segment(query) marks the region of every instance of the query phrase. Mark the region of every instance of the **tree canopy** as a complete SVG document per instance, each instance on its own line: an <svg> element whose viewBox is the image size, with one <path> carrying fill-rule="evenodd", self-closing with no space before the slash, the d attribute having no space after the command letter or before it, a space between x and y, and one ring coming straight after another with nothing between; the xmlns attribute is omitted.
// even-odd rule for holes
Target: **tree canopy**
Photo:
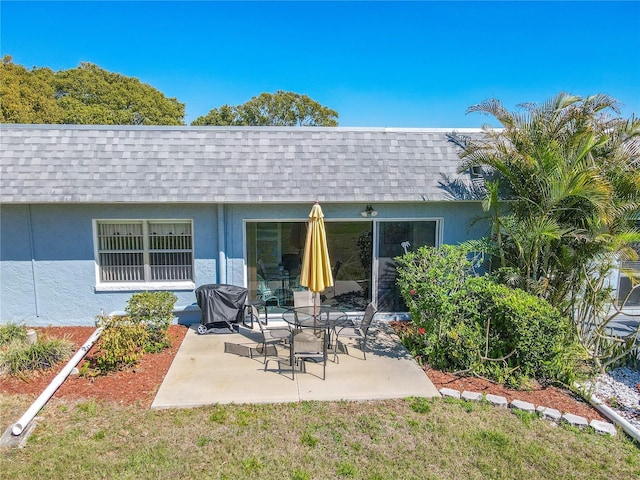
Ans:
<svg viewBox="0 0 640 480"><path fill-rule="evenodd" d="M192 125L231 126L338 126L338 112L322 105L306 95L279 90L275 94L263 93L240 105L235 106L225 105L213 109L206 115L193 120Z"/></svg>
<svg viewBox="0 0 640 480"><path fill-rule="evenodd" d="M184 125L185 105L174 98L168 98L157 89L134 78L107 71L91 63L82 63L76 68L54 72L48 68L34 68L30 70L20 65L14 64L10 56L5 56L0 65L0 123L88 124L119 125Z"/></svg>

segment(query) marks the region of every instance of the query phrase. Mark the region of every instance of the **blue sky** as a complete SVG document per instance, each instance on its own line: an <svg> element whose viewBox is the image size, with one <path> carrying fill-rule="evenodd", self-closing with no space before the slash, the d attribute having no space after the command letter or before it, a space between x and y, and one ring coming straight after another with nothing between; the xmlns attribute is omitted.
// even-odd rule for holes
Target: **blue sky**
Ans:
<svg viewBox="0 0 640 480"><path fill-rule="evenodd" d="M186 103L186 123L222 104L240 104L261 93L281 89L305 94L338 111L340 126L476 128L492 120L479 114L465 114L468 107L492 97L500 99L510 109L523 102L542 102L563 91L583 96L605 92L623 103L622 116L640 115L640 1L612 2L487 2L483 1L417 2L238 2L182 1L41 2L1 0L1 51L25 67L49 67L55 70L72 68L84 61L127 76L133 76Z"/></svg>

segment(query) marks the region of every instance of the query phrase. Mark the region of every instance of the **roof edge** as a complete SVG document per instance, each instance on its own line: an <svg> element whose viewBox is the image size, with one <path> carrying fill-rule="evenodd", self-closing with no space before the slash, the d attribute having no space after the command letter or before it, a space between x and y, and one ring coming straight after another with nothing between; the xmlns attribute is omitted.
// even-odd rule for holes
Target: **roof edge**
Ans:
<svg viewBox="0 0 640 480"><path fill-rule="evenodd" d="M0 124L0 130L17 130L22 129L49 130L53 129L72 130L110 130L171 131L286 131L290 132L305 131L346 131L369 132L425 132L440 133L459 132L478 133L482 132L483 128L446 128L440 127L436 128L400 127L324 127L276 126L194 126L138 125L81 125L59 124L6 124Z"/></svg>

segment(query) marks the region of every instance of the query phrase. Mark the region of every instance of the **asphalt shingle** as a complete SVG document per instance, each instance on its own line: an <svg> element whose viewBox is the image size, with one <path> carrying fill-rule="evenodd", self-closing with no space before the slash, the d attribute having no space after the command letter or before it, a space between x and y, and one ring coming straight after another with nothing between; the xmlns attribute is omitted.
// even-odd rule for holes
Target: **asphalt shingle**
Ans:
<svg viewBox="0 0 640 480"><path fill-rule="evenodd" d="M264 202L306 202L315 198L321 202L434 201L450 199L439 185L445 175L455 179L460 162L457 147L446 137L454 130L438 129L222 127L177 127L22 125L1 125L0 130L0 203L203 202L243 203ZM479 130L459 129L466 135L479 134Z"/></svg>

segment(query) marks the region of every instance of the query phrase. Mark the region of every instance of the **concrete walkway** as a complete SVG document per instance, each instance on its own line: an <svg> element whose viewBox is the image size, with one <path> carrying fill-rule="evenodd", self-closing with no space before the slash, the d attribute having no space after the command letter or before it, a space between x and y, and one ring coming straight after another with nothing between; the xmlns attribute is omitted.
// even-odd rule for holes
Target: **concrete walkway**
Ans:
<svg viewBox="0 0 640 480"><path fill-rule="evenodd" d="M263 358L255 349L260 336L257 325L254 330L241 326L238 333L198 335L195 330L196 324L190 328L152 404L153 409L191 407L214 404L298 402L308 400L359 400L401 398L412 396L428 397L441 396L434 385L384 322L374 322L374 330L368 338L366 361L356 343L344 335L340 336L341 347L337 362L333 362L333 353L329 355L326 370L326 380L322 380L322 366L306 361L306 372L292 376L286 347L279 347L279 362L270 356L265 372ZM253 348L253 359L248 355Z"/></svg>

